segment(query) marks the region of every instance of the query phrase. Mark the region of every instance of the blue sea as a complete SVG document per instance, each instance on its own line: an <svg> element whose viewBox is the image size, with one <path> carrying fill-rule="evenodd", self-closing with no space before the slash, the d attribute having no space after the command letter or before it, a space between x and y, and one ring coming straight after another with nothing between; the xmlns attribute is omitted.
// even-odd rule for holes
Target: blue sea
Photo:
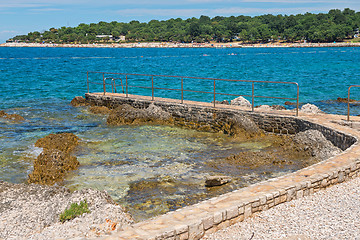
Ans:
<svg viewBox="0 0 360 240"><path fill-rule="evenodd" d="M167 178L183 179L175 192L171 191L168 201L190 194L207 192L205 188L191 187L200 184L205 174L220 174L222 170L212 168L202 163L202 159L216 160L231 152L266 148L268 143L235 142L231 139L223 136L172 127L156 126L143 126L107 127L105 117L93 115L87 112L86 108L75 108L69 105L72 98L84 95L87 90L87 71L114 72L145 74L168 75L244 80L298 82L300 91L300 103L313 103L326 113L347 114L347 104L334 101L339 97L346 98L349 85L360 84L360 48L243 48L231 49L223 48L157 49L137 48L127 49L95 48L0 48L0 110L19 114L25 118L25 122L15 123L0 118L0 180L18 183L25 182L28 174L32 169L32 161L42 150L33 146L36 140L51 133L72 132L79 136L85 144L76 154L82 166L67 178L64 185L72 189L92 187L108 191L114 199L127 206L132 206L147 196L135 194L134 185L149 181L159 185L158 179ZM256 96L296 97L296 88L292 85L257 83L254 90ZM251 95L251 86L247 83L217 82L217 92L244 95ZM212 91L213 82L201 79L184 79L184 88L189 90ZM140 220L171 209L154 208L151 202L156 202L151 195L140 208L148 204L151 213L132 212ZM180 79L156 77L154 81L155 87L180 88ZM264 175L256 173L243 173L236 187L243 186L262 179ZM213 101L213 95L185 92L184 99L209 102ZM128 77L131 85L151 86L151 77ZM276 104L283 105L286 100L278 99L256 98L255 105L268 104ZM180 93L175 91L155 90L155 96L162 97L180 98ZM129 93L151 95L151 90L130 88ZM350 97L360 101L360 88L352 88ZM360 114L360 105L352 105L351 110L352 115ZM101 75L89 74L90 81L102 81ZM90 91L102 91L102 85L90 85ZM232 96L218 95L216 100L231 100ZM274 177L277 173L269 173L267 177ZM284 169L283 171L294 171L294 169Z"/></svg>

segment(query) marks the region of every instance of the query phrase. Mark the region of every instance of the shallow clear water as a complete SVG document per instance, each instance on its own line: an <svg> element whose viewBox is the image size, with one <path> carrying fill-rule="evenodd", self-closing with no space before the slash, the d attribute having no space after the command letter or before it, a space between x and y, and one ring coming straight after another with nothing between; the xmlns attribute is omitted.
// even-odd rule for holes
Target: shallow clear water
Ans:
<svg viewBox="0 0 360 240"><path fill-rule="evenodd" d="M64 132L72 132L79 136L84 142L76 154L82 166L65 180L65 185L73 189L92 186L101 189L105 189L116 199L123 204L136 209L133 214L139 219L173 209L192 201L188 196L193 195L197 199L204 198L286 172L295 170L294 168L280 169L262 169L246 172L242 169L236 169L223 163L222 159L230 154L246 150L260 150L270 145L266 142L236 142L225 136L165 126L138 126L108 127L104 117L89 114L85 108L74 108L69 105L71 99L86 92L86 71L98 71L191 76L249 80L294 81L300 84L300 102L305 103L309 102L317 105L326 112L342 114L346 114L346 104L331 101L339 97L347 97L348 85L359 84L360 48L316 48L302 49L298 48L274 49L100 49L24 48L0 48L0 110L21 115L27 120L17 124L0 119L0 180L18 183L26 180L27 174L32 170L32 161L42 150L34 147L35 140L51 133ZM225 172L234 176L242 176L235 179L233 184L221 189L210 190L203 187L203 179L208 174L220 174ZM294 97L294 88L264 84L255 86L256 95ZM234 85L218 84L219 92L249 94L252 90L243 84ZM211 86L207 82L186 80L184 86L206 91ZM211 102L213 97L205 94L186 93L185 99ZM283 104L284 100L256 99L255 104ZM162 79L156 79L162 84L172 87L178 87L179 82ZM180 98L176 93L159 91L155 93L174 98ZM351 97L360 100L360 89L353 88ZM353 106L351 110L353 114L360 114L360 106ZM168 197L154 197L154 192L158 192ZM150 94L145 89L137 94ZM214 168L209 162L215 163L220 167Z"/></svg>

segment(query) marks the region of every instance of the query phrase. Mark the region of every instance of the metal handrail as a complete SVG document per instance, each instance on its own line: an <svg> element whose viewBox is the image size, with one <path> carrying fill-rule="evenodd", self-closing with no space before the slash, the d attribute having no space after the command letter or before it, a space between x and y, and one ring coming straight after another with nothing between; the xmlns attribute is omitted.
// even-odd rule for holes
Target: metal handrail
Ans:
<svg viewBox="0 0 360 240"><path fill-rule="evenodd" d="M105 78L105 74L108 75L125 75L126 81L125 85L126 89L126 97L128 97L128 91L129 87L138 88L151 89L152 95L152 102L155 99L154 90L160 90L181 91L181 103L185 102L184 101L184 92L191 92L202 93L213 94L213 105L215 109L216 105L216 95L238 96L247 97L251 97L252 101L251 100L252 111L254 111L254 98L264 98L277 99L296 100L296 116L298 116L299 110L299 87L298 83L294 82L271 81L249 80L237 80L231 79L211 78L197 77L179 76L163 75L145 74L123 73L103 72L91 71L87 71L87 82L88 94L89 92L89 83L99 84L100 83L90 82L89 79L89 73L95 73L102 74L103 82L104 96L106 93L106 86L105 79L108 79L109 77ZM259 96L255 95L254 84L256 83L266 83L283 84L287 84L296 85L297 91L296 98L291 98L268 96ZM252 84L252 95L241 95L222 93L216 93L216 81L239 82L244 82ZM200 91L184 89L183 86L183 79L194 79L209 80L213 81L213 92ZM162 88L154 86L154 77L177 78L181 78L181 89L171 88ZM151 87L141 86L132 86L128 85L128 76L146 76L151 77Z"/></svg>
<svg viewBox="0 0 360 240"><path fill-rule="evenodd" d="M350 87L349 85L348 92L348 99L347 103L348 107L347 116L347 121L350 121L350 89L353 87L360 87L360 85L351 85Z"/></svg>

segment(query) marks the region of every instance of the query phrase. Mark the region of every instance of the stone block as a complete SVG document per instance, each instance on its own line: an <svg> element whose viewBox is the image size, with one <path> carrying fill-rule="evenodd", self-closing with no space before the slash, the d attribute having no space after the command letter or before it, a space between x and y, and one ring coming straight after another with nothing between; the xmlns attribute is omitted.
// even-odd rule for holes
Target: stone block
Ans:
<svg viewBox="0 0 360 240"><path fill-rule="evenodd" d="M198 221L189 224L189 239L200 239L204 234L205 233L202 221Z"/></svg>
<svg viewBox="0 0 360 240"><path fill-rule="evenodd" d="M237 206L234 206L230 208L226 211L226 219L229 220L238 216L239 215L239 211Z"/></svg>

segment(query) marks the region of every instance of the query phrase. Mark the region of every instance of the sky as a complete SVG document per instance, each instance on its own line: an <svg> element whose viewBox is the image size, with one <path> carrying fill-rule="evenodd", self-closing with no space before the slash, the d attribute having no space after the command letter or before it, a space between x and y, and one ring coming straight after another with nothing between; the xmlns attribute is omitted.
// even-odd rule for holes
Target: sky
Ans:
<svg viewBox="0 0 360 240"><path fill-rule="evenodd" d="M221 16L236 16L240 15L255 16L266 14L281 14L285 15L296 14L302 14L307 12L316 13L326 13L332 9L340 9L349 8L358 12L360 11L360 0L175 0L75 0L0 0L0 43L4 43L8 39L14 36L36 31L42 32L52 27L59 28L63 26L75 27L81 23L97 23L101 21L109 22L113 21L124 22L129 22L132 20L137 20L141 22L147 22L153 19L160 20L165 20L179 17L183 19L205 15L210 17Z"/></svg>

